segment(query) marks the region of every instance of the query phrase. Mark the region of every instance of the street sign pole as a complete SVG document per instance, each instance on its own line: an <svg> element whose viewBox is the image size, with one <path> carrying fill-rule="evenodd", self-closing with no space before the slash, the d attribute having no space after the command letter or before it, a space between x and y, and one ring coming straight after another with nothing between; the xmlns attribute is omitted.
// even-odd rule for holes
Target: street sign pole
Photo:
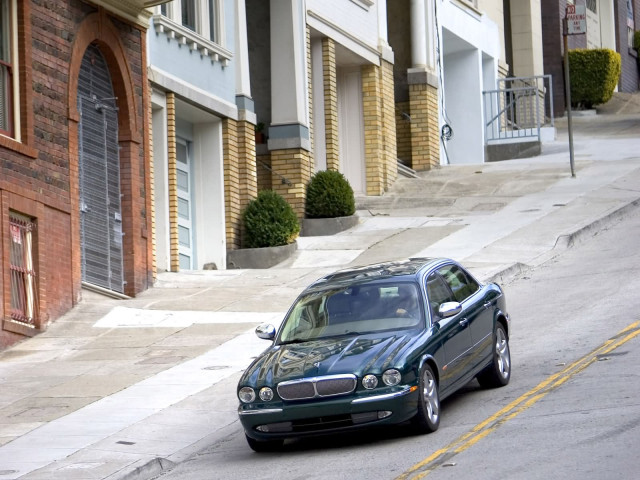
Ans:
<svg viewBox="0 0 640 480"><path fill-rule="evenodd" d="M572 118L571 100L570 81L569 59L568 50L568 34L567 17L563 21L564 58L565 82L566 101L567 107L568 129L570 160L571 175L574 179L576 176L575 172L574 159L573 137Z"/></svg>
<svg viewBox="0 0 640 480"><path fill-rule="evenodd" d="M568 46L568 35L586 34L586 5L578 5L574 3L566 5L565 17L563 21L564 56L565 84L568 124L571 176L576 178L574 162L573 135L571 101L570 76Z"/></svg>

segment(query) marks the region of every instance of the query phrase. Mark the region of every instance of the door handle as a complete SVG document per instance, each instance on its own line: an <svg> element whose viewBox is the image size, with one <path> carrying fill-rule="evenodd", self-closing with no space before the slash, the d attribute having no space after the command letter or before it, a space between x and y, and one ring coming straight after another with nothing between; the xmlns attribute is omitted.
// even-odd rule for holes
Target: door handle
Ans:
<svg viewBox="0 0 640 480"><path fill-rule="evenodd" d="M469 322L467 318L464 318L459 321L459 325L462 327L466 327L467 326Z"/></svg>
<svg viewBox="0 0 640 480"><path fill-rule="evenodd" d="M488 309L489 308L492 306L492 302L488 301L484 303L484 307Z"/></svg>

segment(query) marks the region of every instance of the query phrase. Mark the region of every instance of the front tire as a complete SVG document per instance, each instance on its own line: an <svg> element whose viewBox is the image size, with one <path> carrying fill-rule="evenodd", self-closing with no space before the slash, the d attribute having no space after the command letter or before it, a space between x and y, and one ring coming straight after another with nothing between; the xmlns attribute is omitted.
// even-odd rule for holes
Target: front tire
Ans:
<svg viewBox="0 0 640 480"><path fill-rule="evenodd" d="M256 452L260 453L265 452L274 452L279 450L282 448L284 441L282 440L269 440L263 441L254 439L245 434L246 439L248 444L250 448Z"/></svg>
<svg viewBox="0 0 640 480"><path fill-rule="evenodd" d="M483 388L495 388L504 386L508 384L510 379L511 367L510 350L507 336L503 326L498 322L495 328L492 357L492 363L476 377Z"/></svg>
<svg viewBox="0 0 640 480"><path fill-rule="evenodd" d="M440 404L437 380L430 366L425 364L420 374L419 385L418 412L412 422L417 431L421 433L430 433L438 430L440 419Z"/></svg>

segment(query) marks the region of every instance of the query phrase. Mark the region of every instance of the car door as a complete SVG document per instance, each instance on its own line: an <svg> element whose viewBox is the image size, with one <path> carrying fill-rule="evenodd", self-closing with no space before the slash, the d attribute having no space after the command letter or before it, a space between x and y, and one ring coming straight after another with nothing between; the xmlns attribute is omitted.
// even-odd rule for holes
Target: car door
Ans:
<svg viewBox="0 0 640 480"><path fill-rule="evenodd" d="M483 362L491 350L491 341L493 330L493 311L491 301L475 279L463 268L455 264L449 264L439 269L438 273L442 276L453 293L454 299L462 304L463 308L462 313L468 322L471 339L470 364L474 367Z"/></svg>
<svg viewBox="0 0 640 480"><path fill-rule="evenodd" d="M464 374L465 360L471 347L471 336L467 320L463 312L448 318L441 318L438 313L441 304L455 301L452 290L438 273L434 272L427 277L426 288L432 322L440 334L444 352L444 363L441 367L440 376L440 389L444 392L455 384Z"/></svg>

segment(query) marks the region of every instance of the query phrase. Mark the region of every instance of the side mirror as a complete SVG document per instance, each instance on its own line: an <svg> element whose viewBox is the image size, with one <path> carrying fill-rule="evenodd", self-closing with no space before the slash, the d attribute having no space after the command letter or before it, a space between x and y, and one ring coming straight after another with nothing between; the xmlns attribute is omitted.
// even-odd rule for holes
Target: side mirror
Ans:
<svg viewBox="0 0 640 480"><path fill-rule="evenodd" d="M458 302L446 302L441 304L439 308L438 313L441 318L448 318L456 315L462 311L462 305Z"/></svg>
<svg viewBox="0 0 640 480"><path fill-rule="evenodd" d="M274 326L270 324L262 324L255 328L255 332L258 337L262 339L269 340L274 340L276 331Z"/></svg>

